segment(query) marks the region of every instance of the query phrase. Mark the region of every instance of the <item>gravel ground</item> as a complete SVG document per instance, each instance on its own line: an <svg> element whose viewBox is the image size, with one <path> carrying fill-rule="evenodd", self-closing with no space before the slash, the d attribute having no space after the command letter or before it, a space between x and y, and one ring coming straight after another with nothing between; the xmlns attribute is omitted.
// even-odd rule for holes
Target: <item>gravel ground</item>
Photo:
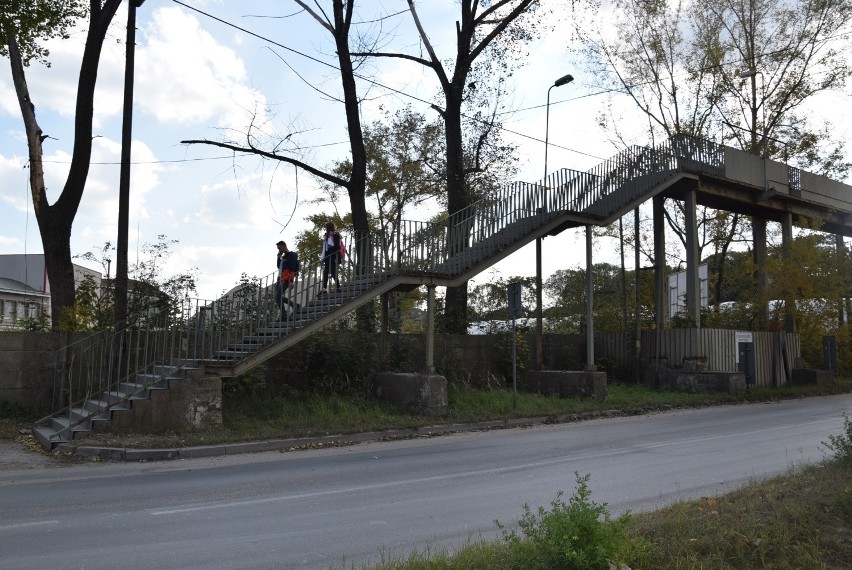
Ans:
<svg viewBox="0 0 852 570"><path fill-rule="evenodd" d="M62 466L71 464L77 461L71 456L57 452L47 454L31 434L20 434L13 440L0 440L0 471L4 472L11 471L20 471L35 470Z"/></svg>

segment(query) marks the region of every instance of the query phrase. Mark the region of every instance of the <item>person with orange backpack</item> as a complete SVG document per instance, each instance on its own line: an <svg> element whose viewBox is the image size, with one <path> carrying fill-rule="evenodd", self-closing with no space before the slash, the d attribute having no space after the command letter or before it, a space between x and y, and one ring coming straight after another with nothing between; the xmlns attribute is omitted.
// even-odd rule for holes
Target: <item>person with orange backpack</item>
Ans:
<svg viewBox="0 0 852 570"><path fill-rule="evenodd" d="M277 263L278 275L275 292L275 301L281 312L281 321L286 321L288 316L284 305L289 305L295 311L299 310L299 305L285 295L287 291L294 288L299 269L298 254L294 251L290 251L284 241L279 241L276 245L278 248Z"/></svg>

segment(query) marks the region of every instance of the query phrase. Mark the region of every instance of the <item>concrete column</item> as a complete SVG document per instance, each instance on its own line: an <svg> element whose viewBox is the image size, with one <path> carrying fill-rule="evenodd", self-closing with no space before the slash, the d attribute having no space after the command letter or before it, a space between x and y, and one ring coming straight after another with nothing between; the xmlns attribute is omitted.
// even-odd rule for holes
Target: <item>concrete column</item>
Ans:
<svg viewBox="0 0 852 570"><path fill-rule="evenodd" d="M667 303L667 274L665 239L665 217L664 212L665 198L658 195L653 198L654 263L655 309L655 363L659 362L661 335L666 323Z"/></svg>
<svg viewBox="0 0 852 570"><path fill-rule="evenodd" d="M542 370L543 366L543 307L542 284L542 238L537 238L536 242L536 329L534 363L534 370Z"/></svg>
<svg viewBox="0 0 852 570"><path fill-rule="evenodd" d="M753 244L753 260L755 267L754 275L757 288L758 299L762 300L758 316L758 330L766 330L769 321L768 298L768 284L766 270L765 270L767 258L766 220L761 218L753 218L752 222Z"/></svg>
<svg viewBox="0 0 852 570"><path fill-rule="evenodd" d="M781 217L782 235L782 255L785 262L789 262L790 258L792 243L792 214L787 212ZM785 305L784 322L784 331L790 333L795 333L795 317L796 312L795 299L790 290L785 287L783 293Z"/></svg>
<svg viewBox="0 0 852 570"><path fill-rule="evenodd" d="M838 304L838 323L841 328L848 323L848 315L846 312L845 298L842 292ZM842 260L848 255L844 240L844 236L840 234L836 234L835 237L836 249Z"/></svg>
<svg viewBox="0 0 852 570"><path fill-rule="evenodd" d="M434 328L435 306L435 285L427 285L427 304L426 327L426 342L425 373L430 374L435 373L434 362Z"/></svg>
<svg viewBox="0 0 852 570"><path fill-rule="evenodd" d="M594 361L594 327L593 304L593 270L592 247L592 225L586 225L586 277L587 299L586 316L587 326L586 331L587 355L585 369L587 371L593 371L596 369Z"/></svg>
<svg viewBox="0 0 852 570"><path fill-rule="evenodd" d="M697 194L695 190L689 190L686 195L685 208L686 262L686 304L688 319L693 323L695 328L700 328L700 298L699 265L697 226Z"/></svg>
<svg viewBox="0 0 852 570"><path fill-rule="evenodd" d="M387 352L389 328L389 299L390 293L386 292L380 296L381 306L381 326L380 347L381 371L387 371Z"/></svg>

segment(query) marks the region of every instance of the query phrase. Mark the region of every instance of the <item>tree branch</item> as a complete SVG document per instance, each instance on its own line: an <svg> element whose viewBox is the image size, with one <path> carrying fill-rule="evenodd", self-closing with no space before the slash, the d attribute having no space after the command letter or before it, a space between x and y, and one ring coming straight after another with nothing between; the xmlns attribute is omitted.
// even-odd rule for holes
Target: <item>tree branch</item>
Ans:
<svg viewBox="0 0 852 570"><path fill-rule="evenodd" d="M272 152L265 151L251 146L245 147L228 143L214 141L206 139L192 139L188 140L182 140L180 144L202 144L255 155L270 159L279 161L294 165L316 176L341 187L348 188L349 182L339 177L329 174L299 160Z"/></svg>

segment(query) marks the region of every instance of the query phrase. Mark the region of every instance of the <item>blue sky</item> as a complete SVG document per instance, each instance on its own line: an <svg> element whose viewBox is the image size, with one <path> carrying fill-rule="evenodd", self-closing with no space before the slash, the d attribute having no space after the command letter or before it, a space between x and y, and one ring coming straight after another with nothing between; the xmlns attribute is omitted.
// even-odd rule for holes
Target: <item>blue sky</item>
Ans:
<svg viewBox="0 0 852 570"><path fill-rule="evenodd" d="M155 242L160 234L179 241L164 271L169 275L193 266L199 269L198 296L211 299L236 283L242 273L261 276L271 272L276 240L292 241L318 207L307 203L318 186L310 176L287 165L250 158L234 159L220 148L180 145L181 139L223 139L223 133L244 132L251 120L261 121L272 134L300 130L300 143L309 148L303 160L320 167L347 156L343 107L304 82L332 96L340 92L330 36L292 3L257 0L184 0L187 4L273 41L264 41L169 0L147 0L138 11L131 187L130 260L144 243ZM604 96L588 96L595 88L567 53L567 34L553 34L531 45L527 65L516 75L511 104L518 112L507 119L504 126L521 135L506 135L520 145L521 180L537 181L543 172L546 88L559 76L572 72L576 82L551 92L549 171L562 167L585 170L614 153L593 117L605 102ZM93 164L72 235L72 254L98 250L107 240L115 244L120 151L126 2L119 11L104 47L96 95ZM65 178L72 142L74 96L84 33L77 31L70 40L51 43L51 69L34 64L27 73L41 129L50 137L44 147L49 201L54 202ZM41 243L28 191L25 138L7 64L4 59L0 87L0 253L41 253ZM382 84L429 102L436 92L435 76L406 61L380 60L364 71ZM423 23L439 50L452 50L457 6L453 0L420 2ZM584 264L582 232L572 230L544 241L545 273ZM369 95L362 106L365 122L379 117L379 107L395 108L408 103L423 114L433 113L426 103L361 82L358 93ZM419 48L409 14L403 13L384 22L390 45L411 51ZM496 266L502 276L534 274L534 250L532 245ZM404 9L404 1L368 2L355 20L366 21ZM596 246L604 256L616 246L604 241Z"/></svg>

